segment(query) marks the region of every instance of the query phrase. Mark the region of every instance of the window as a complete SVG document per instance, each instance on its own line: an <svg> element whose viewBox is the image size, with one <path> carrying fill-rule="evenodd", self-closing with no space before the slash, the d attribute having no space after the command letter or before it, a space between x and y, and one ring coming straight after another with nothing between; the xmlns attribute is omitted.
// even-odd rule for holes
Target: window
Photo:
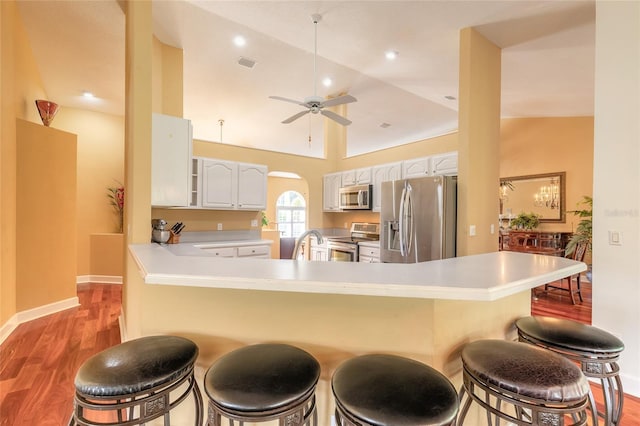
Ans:
<svg viewBox="0 0 640 426"><path fill-rule="evenodd" d="M281 233L281 237L292 237L296 238L302 234L306 228L306 204L303 196L299 193L295 191L287 191L280 195L277 201L276 206L277 227Z"/></svg>

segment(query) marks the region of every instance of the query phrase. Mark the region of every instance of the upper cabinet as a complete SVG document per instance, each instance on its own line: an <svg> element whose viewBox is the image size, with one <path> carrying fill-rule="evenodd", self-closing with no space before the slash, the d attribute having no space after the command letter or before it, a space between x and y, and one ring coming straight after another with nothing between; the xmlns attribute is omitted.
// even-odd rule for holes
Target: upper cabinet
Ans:
<svg viewBox="0 0 640 426"><path fill-rule="evenodd" d="M192 173L191 169L192 149L192 127L190 121L182 118L153 113L152 121L151 205L155 206L170 207L188 207L191 203L191 185Z"/></svg>
<svg viewBox="0 0 640 426"><path fill-rule="evenodd" d="M204 158L202 161L202 197L201 202L203 207L219 209L232 209L236 208L237 202L238 173L237 163L227 161Z"/></svg>
<svg viewBox="0 0 640 426"><path fill-rule="evenodd" d="M205 208L222 209L262 210L266 209L267 174L268 170L266 166L260 165L205 158L201 158L201 185L202 189L201 200L201 206Z"/></svg>
<svg viewBox="0 0 640 426"><path fill-rule="evenodd" d="M372 168L368 167L368 168L355 169L342 172L342 187L356 185L370 184L372 181Z"/></svg>
<svg viewBox="0 0 640 426"><path fill-rule="evenodd" d="M339 204L339 190L342 184L342 173L332 173L323 176L323 211L340 211Z"/></svg>
<svg viewBox="0 0 640 426"><path fill-rule="evenodd" d="M449 152L434 155L379 165L368 168L355 169L324 175L324 183L323 206L324 211L341 211L338 204L340 187L363 184L372 184L373 188L372 205L372 211L380 211L381 205L380 201L381 183L387 181L437 175L458 175L458 152Z"/></svg>
<svg viewBox="0 0 640 426"><path fill-rule="evenodd" d="M411 178L427 176L430 174L430 157L422 157L403 161L403 172L402 174L403 178Z"/></svg>
<svg viewBox="0 0 640 426"><path fill-rule="evenodd" d="M372 198L373 203L372 208L373 211L380 211L381 207L381 183L387 181L397 180L402 178L402 162L396 162L373 167L372 170L373 197Z"/></svg>
<svg viewBox="0 0 640 426"><path fill-rule="evenodd" d="M458 175L458 153L456 152L444 153L446 154L435 155L431 157L431 175Z"/></svg>
<svg viewBox="0 0 640 426"><path fill-rule="evenodd" d="M238 209L251 210L266 210L267 186L267 178L268 170L266 166L253 164L238 163Z"/></svg>

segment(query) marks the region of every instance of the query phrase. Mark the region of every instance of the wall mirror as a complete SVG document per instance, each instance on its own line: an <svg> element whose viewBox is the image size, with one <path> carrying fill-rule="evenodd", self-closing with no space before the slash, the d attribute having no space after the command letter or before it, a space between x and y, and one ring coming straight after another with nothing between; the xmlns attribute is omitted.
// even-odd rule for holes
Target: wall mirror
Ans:
<svg viewBox="0 0 640 426"><path fill-rule="evenodd" d="M516 216L520 213L534 213L540 215L540 222L565 222L565 172L532 175L500 178L500 186L499 190L501 218L508 219Z"/></svg>

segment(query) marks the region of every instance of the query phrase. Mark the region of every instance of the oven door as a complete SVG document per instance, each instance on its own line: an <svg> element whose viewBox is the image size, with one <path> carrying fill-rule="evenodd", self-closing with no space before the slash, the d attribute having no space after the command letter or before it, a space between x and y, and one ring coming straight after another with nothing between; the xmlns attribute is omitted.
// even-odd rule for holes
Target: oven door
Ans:
<svg viewBox="0 0 640 426"><path fill-rule="evenodd" d="M351 243L344 243L328 241L327 245L328 253L328 261L353 262L358 262L358 248L357 244Z"/></svg>

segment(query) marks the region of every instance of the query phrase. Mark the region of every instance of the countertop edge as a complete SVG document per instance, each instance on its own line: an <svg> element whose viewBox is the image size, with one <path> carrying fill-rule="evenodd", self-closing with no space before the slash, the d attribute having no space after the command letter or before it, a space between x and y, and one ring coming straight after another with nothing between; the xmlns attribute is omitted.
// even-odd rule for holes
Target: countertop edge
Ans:
<svg viewBox="0 0 640 426"><path fill-rule="evenodd" d="M315 262L261 259L215 259L217 263L213 265L210 258L191 256L174 256L167 250L162 251L149 245L140 244L128 246L145 284L248 290L391 297L480 301L492 301L584 271L587 267L584 263L562 258L553 259L546 256L514 253L506 255L499 252L414 264L403 265L407 274L396 282L380 282L380 271L387 269L397 273L398 264L367 264L376 266L371 271L371 278L363 277L357 281L339 278L338 274L350 267L340 262L326 262L323 269L334 269L337 275L329 279L321 280L309 278L307 269L313 270L320 262ZM463 286L459 284L448 286L425 282L418 278L426 271L443 275L440 279L453 283L460 278L458 269L471 268L484 263L487 259L501 262L503 269L505 260L532 265L532 276L519 276L506 282L495 284L487 281L482 287ZM462 275L486 273L486 264L483 270L465 270ZM175 271L162 271L171 260L176 264ZM259 277L256 272L246 272L256 268L263 272ZM194 271L193 265L202 266L202 271ZM548 266L549 262L562 264L560 266ZM488 280L497 279L500 274L496 273L496 277L489 277ZM357 264L349 264L356 268L363 268ZM217 275L217 269L224 271Z"/></svg>

